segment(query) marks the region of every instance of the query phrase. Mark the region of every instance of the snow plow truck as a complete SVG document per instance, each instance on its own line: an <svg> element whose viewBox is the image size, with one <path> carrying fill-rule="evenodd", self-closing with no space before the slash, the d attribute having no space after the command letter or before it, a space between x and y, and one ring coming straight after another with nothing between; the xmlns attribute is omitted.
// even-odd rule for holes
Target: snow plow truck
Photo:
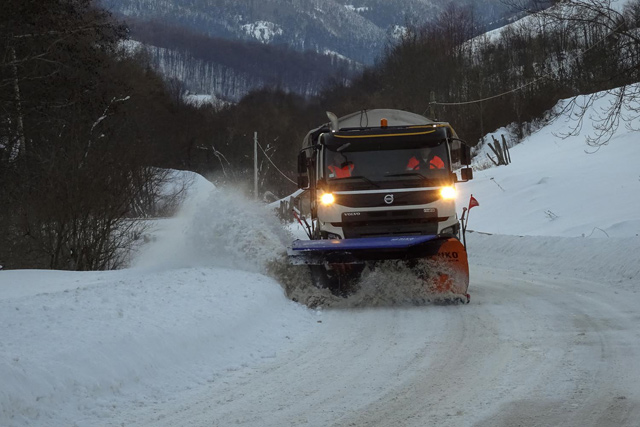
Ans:
<svg viewBox="0 0 640 427"><path fill-rule="evenodd" d="M336 295L348 296L364 269L388 260L396 260L411 265L426 259L433 271L423 277L426 293L468 303L469 270L466 249L460 239L463 230L456 212L456 183L472 180L470 147L460 139L449 123L435 121L411 112L389 109L375 109L360 111L340 118L327 111L329 122L307 133L298 156L298 187L304 190L294 211L294 215L307 231L308 240L295 240L287 250L291 264L309 265L314 286L327 288Z"/></svg>

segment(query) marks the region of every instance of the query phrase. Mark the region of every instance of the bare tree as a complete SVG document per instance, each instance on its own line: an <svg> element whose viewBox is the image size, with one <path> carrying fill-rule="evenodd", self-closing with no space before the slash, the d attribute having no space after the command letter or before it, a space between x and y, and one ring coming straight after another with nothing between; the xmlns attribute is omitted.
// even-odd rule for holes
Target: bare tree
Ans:
<svg viewBox="0 0 640 427"><path fill-rule="evenodd" d="M10 268L24 267L87 270L114 268L120 266L142 223L132 218L132 207L157 180L150 163L149 130L140 124L142 79L133 85L132 77L146 73L114 55L124 30L104 11L94 8L92 0L5 0L0 7L0 147L0 263Z"/></svg>
<svg viewBox="0 0 640 427"><path fill-rule="evenodd" d="M564 0L549 8L535 12L536 16L544 17L558 28L571 27L574 35L578 38L578 49L573 55L576 74L581 81L578 85L591 89L592 94L572 99L563 105L561 112L567 113L576 120L576 124L565 136L578 134L581 130L587 111L595 111L593 133L587 137L587 142L590 146L597 147L607 144L622 123L629 129L638 130L635 124L640 116L640 37L640 0L631 0L621 7L619 2L611 0ZM605 97L609 100L605 103L599 102ZM591 108L597 105L597 109Z"/></svg>

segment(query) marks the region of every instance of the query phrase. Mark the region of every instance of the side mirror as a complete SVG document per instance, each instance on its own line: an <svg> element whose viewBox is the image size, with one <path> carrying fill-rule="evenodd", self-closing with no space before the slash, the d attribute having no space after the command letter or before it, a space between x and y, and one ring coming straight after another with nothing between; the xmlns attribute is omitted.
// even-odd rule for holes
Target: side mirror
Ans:
<svg viewBox="0 0 640 427"><path fill-rule="evenodd" d="M307 159L306 154L303 150L298 154L297 169L297 170L299 174L306 174L307 172Z"/></svg>
<svg viewBox="0 0 640 427"><path fill-rule="evenodd" d="M298 155L297 163L298 177L298 188L306 188L309 186L309 182L307 164L307 157L305 151L301 151Z"/></svg>
<svg viewBox="0 0 640 427"><path fill-rule="evenodd" d="M471 163L471 148L464 144L461 146L460 153L460 160L461 164L466 165L470 165Z"/></svg>
<svg viewBox="0 0 640 427"><path fill-rule="evenodd" d="M472 168L465 168L461 169L461 177L462 181L468 181L473 179L473 172Z"/></svg>

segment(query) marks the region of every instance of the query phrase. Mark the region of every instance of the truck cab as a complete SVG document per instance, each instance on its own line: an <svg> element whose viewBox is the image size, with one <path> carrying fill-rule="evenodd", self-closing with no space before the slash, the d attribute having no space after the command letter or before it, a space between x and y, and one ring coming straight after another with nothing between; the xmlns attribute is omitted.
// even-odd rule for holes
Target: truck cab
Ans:
<svg viewBox="0 0 640 427"><path fill-rule="evenodd" d="M431 235L458 237L460 229L455 203L455 186L457 182L466 181L472 178L472 170L467 167L470 162L470 150L447 122L436 122L416 114L399 110L380 109L357 112L339 119L328 113L331 122L307 133L298 160L299 186L307 190L310 220L310 239L345 239L386 236L408 236Z"/></svg>

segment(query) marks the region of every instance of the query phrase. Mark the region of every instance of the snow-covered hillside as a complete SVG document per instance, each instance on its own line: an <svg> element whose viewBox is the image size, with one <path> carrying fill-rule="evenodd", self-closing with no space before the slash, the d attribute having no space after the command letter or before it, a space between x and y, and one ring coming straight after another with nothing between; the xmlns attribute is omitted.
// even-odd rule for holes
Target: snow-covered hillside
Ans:
<svg viewBox="0 0 640 427"><path fill-rule="evenodd" d="M263 206L199 180L179 217L159 223L158 238L140 253L133 268L113 272L0 271L0 426L220 426L367 425L510 426L514 425L635 426L640 422L640 385L637 381L640 344L637 308L640 301L640 178L637 134L621 128L608 145L591 154L583 139L591 124L584 124L581 136L563 139L556 135L569 129L562 117L511 149L512 165L478 171L474 181L460 185L459 208L467 203L471 192L481 205L472 209L467 237L471 264L471 304L463 306L403 306L360 309L310 309L287 299L279 283L266 275L268 262L278 259L291 236Z"/></svg>
<svg viewBox="0 0 640 427"><path fill-rule="evenodd" d="M564 115L535 132L510 150L512 164L476 172L474 181L466 185L460 185L461 194L459 201L462 206L472 192L483 208L473 210L469 227L484 232L519 235L544 235L574 237L638 237L640 233L640 171L637 165L640 154L637 132L630 130L626 122L621 121L618 131L608 144L596 149L585 144L586 138L595 135L594 122L615 98L611 95L599 98L586 115L586 119L576 136L567 136L578 124L577 119L571 119ZM475 160L477 165L490 164L486 154L494 155L486 148ZM500 140L500 135L510 136L506 129L502 129L493 135ZM623 109L622 114L628 118L638 114ZM578 105L585 105L586 97L578 97ZM566 100L560 102L557 108L566 104Z"/></svg>

